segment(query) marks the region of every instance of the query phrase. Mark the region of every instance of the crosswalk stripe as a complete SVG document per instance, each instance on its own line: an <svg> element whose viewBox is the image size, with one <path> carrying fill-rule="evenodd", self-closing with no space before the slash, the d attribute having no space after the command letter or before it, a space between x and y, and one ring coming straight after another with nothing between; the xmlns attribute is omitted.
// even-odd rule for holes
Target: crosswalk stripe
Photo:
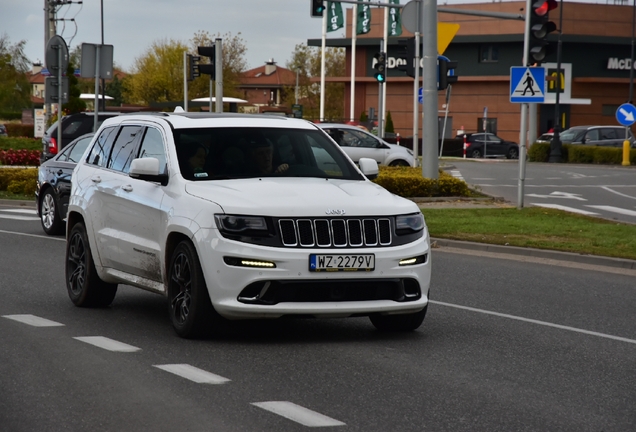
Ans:
<svg viewBox="0 0 636 432"><path fill-rule="evenodd" d="M37 214L37 211L33 209L2 209L0 212L14 213L29 214Z"/></svg>
<svg viewBox="0 0 636 432"><path fill-rule="evenodd" d="M74 339L111 351L122 352L133 352L138 351L141 349L136 347L104 337L98 336L92 336L90 337L74 337Z"/></svg>
<svg viewBox="0 0 636 432"><path fill-rule="evenodd" d="M8 215L0 214L0 218L5 219L17 220L28 221L38 221L41 220L37 217L24 216Z"/></svg>
<svg viewBox="0 0 636 432"><path fill-rule="evenodd" d="M167 364L165 365L153 365L155 367L182 377L197 383L212 384L222 384L231 380L187 364Z"/></svg>
<svg viewBox="0 0 636 432"><path fill-rule="evenodd" d="M48 327L63 326L65 325L54 321L39 317L29 314L17 314L15 315L5 315L2 317L9 319L26 324L37 327Z"/></svg>
<svg viewBox="0 0 636 432"><path fill-rule="evenodd" d="M346 425L346 424L316 412L290 402L284 401L270 401L268 402L257 402L251 404L266 410L279 415L308 427L317 427L340 426Z"/></svg>
<svg viewBox="0 0 636 432"><path fill-rule="evenodd" d="M586 205L586 207L589 207L601 210L627 215L632 216L636 216L636 211L612 206L598 205Z"/></svg>
<svg viewBox="0 0 636 432"><path fill-rule="evenodd" d="M599 215L600 214L580 209L555 204L541 203L529 203L532 205L540 207L551 208L565 211L575 213L591 216Z"/></svg>

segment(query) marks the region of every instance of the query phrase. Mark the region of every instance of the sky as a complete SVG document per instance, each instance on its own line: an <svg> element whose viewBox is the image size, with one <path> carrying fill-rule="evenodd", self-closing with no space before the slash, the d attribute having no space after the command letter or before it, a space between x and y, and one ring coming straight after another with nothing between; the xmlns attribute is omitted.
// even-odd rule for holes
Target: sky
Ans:
<svg viewBox="0 0 636 432"><path fill-rule="evenodd" d="M127 72L131 72L135 59L143 55L155 41L170 40L180 41L187 44L197 31L206 31L213 36L229 34L233 36L239 35L247 46L246 58L249 69L261 66L271 58L284 68L291 57L296 45L305 43L309 39L321 39L321 19L310 17L310 0L84 0L82 4L74 3L60 7L57 18L72 19L76 21L59 21L58 32L65 40L70 50L84 43L101 44L101 7L103 3L104 43L114 45L114 63ZM7 34L11 43L26 40L25 53L32 62L44 62L44 0L0 0L0 35ZM484 2L477 0L448 0L438 2L441 6L446 4ZM329 33L328 38L344 37L344 29ZM343 8L350 8L351 4L343 4ZM402 5L408 0L401 0Z"/></svg>

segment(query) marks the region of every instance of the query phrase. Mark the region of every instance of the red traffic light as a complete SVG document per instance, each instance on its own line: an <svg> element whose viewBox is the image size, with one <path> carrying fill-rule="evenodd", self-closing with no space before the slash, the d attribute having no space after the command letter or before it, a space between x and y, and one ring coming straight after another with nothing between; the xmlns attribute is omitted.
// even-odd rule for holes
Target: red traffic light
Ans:
<svg viewBox="0 0 636 432"><path fill-rule="evenodd" d="M533 3L533 9L534 13L538 16L543 16L547 14L551 10L557 8L558 4L556 0L540 0Z"/></svg>

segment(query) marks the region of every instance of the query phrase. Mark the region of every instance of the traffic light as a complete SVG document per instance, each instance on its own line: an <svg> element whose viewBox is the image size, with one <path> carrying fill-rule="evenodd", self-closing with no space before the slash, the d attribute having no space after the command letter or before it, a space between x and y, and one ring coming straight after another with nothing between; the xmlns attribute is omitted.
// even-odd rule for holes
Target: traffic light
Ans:
<svg viewBox="0 0 636 432"><path fill-rule="evenodd" d="M530 13L530 34L529 53L531 58L529 63L533 60L540 64L545 58L549 52L549 44L546 39L548 34L556 30L556 23L549 21L549 11L557 8L558 4L556 0L537 0L532 3L532 7Z"/></svg>
<svg viewBox="0 0 636 432"><path fill-rule="evenodd" d="M188 58L188 81L193 81L195 78L200 76L199 64L197 63L201 60L199 56L194 56L190 54L187 54Z"/></svg>
<svg viewBox="0 0 636 432"><path fill-rule="evenodd" d="M440 58L438 61L438 90L445 90L448 86L450 84L457 82L458 78L455 71L458 65L458 61L448 61Z"/></svg>
<svg viewBox="0 0 636 432"><path fill-rule="evenodd" d="M322 17L325 9L324 1L322 0L310 0L311 2L311 9L310 13L311 17Z"/></svg>
<svg viewBox="0 0 636 432"><path fill-rule="evenodd" d="M215 74L215 50L216 46L210 46L204 47L198 46L198 53L200 56L209 57L209 64L199 64L198 69L201 74L205 74L210 75L212 80L215 80L216 75Z"/></svg>
<svg viewBox="0 0 636 432"><path fill-rule="evenodd" d="M374 76L378 82L382 83L386 82L386 62L387 58L385 52L376 53L374 57L375 61L374 69L376 70Z"/></svg>
<svg viewBox="0 0 636 432"><path fill-rule="evenodd" d="M398 56L403 62L397 66L397 69L406 73L406 75L411 77L415 77L415 37L413 37L408 39L398 40L399 47Z"/></svg>

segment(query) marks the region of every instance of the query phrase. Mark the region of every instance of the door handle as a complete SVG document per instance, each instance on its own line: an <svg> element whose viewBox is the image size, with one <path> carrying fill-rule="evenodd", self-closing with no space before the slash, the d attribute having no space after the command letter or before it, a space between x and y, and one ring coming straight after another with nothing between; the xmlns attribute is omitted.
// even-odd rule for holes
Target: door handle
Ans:
<svg viewBox="0 0 636 432"><path fill-rule="evenodd" d="M131 185L125 185L120 188L126 192L132 192L133 188Z"/></svg>
<svg viewBox="0 0 636 432"><path fill-rule="evenodd" d="M59 169L57 172L58 175L62 175L64 173L62 169Z"/></svg>
<svg viewBox="0 0 636 432"><path fill-rule="evenodd" d="M94 177L92 177L91 180L95 183L100 183L102 181L101 178L102 177L96 176Z"/></svg>

